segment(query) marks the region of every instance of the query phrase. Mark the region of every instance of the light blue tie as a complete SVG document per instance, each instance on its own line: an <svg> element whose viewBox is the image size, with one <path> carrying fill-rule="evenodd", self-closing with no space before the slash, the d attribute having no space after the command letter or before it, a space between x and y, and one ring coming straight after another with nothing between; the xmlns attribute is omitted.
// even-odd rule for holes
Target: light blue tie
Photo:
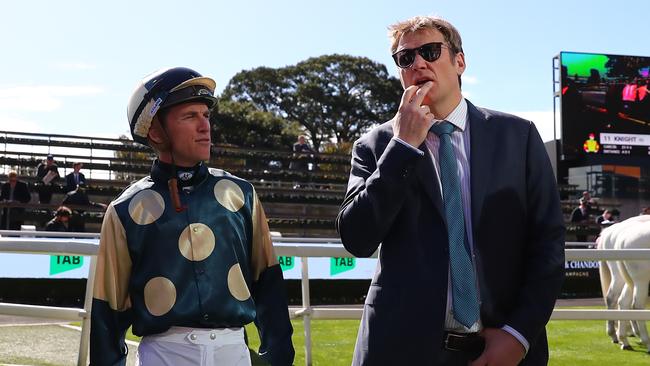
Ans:
<svg viewBox="0 0 650 366"><path fill-rule="evenodd" d="M457 160L454 153L451 137L454 127L451 123L445 121L431 126L430 131L440 137L439 152L439 161L445 213L447 221L453 308L453 316L459 322L469 328L478 321L480 312L474 268L466 245L465 224L458 170Z"/></svg>

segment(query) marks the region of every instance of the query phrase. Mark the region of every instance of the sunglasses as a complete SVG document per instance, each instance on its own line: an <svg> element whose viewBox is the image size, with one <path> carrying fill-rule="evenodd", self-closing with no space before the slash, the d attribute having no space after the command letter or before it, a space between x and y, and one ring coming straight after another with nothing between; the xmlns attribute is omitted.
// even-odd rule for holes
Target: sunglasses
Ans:
<svg viewBox="0 0 650 366"><path fill-rule="evenodd" d="M403 49L392 54L392 56L397 66L401 68L408 68L415 62L416 52L427 62L435 62L440 56L442 47L450 48L441 42L433 42L422 45L419 47L411 49Z"/></svg>

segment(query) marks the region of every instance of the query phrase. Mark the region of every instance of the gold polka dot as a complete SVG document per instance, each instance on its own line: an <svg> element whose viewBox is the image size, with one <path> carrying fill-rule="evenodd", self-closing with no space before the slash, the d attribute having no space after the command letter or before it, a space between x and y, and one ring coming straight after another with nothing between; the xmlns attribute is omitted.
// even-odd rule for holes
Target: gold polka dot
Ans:
<svg viewBox="0 0 650 366"><path fill-rule="evenodd" d="M144 290L144 298L146 307L151 314L155 316L161 316L167 313L174 306L176 299L176 290L174 284L168 279L164 277L155 277L148 281Z"/></svg>
<svg viewBox="0 0 650 366"><path fill-rule="evenodd" d="M240 301L245 301L251 296L248 288L242 273L239 263L237 263L230 268L227 279L229 291L230 291L233 297Z"/></svg>
<svg viewBox="0 0 650 366"><path fill-rule="evenodd" d="M226 179L222 179L215 184L214 191L215 197L220 204L230 211L235 212L239 210L244 204L244 195L240 187L234 182L230 180Z"/></svg>
<svg viewBox="0 0 650 366"><path fill-rule="evenodd" d="M164 213L165 206L164 200L160 194L150 189L146 189L136 194L132 199L129 204L128 210L131 217L136 224L141 225L146 225L154 222Z"/></svg>
<svg viewBox="0 0 650 366"><path fill-rule="evenodd" d="M189 260L194 261L200 261L205 259L213 252L215 245L215 237L212 231L208 226L201 223L192 223L184 229L179 238L178 243L179 249L182 255Z"/></svg>

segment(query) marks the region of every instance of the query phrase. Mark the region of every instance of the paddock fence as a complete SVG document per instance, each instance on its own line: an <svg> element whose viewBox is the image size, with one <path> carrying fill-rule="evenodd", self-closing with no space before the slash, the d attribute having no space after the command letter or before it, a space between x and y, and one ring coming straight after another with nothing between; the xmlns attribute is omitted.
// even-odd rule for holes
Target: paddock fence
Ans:
<svg viewBox="0 0 650 366"><path fill-rule="evenodd" d="M83 308L67 308L5 303L0 303L0 314L18 316L24 316L59 319L74 321L81 321L81 336L77 366L87 365L90 327L90 318L95 267L96 268L99 234L85 233L62 233L27 231L0 231L0 253L49 254L87 256L91 257ZM313 306L310 304L309 269L309 258L347 258L353 256L343 248L339 238L288 238L274 237L273 241L277 256L297 257L301 259L301 276L302 306L288 308L291 318L302 318L304 323L305 349L305 365L312 365L311 319L361 319L362 307ZM551 320L650 320L650 310L625 310L559 309L555 308L551 316ZM603 250L593 249L573 249L577 243L567 242L566 260L650 260L650 249ZM378 253L374 253L372 257L376 258Z"/></svg>

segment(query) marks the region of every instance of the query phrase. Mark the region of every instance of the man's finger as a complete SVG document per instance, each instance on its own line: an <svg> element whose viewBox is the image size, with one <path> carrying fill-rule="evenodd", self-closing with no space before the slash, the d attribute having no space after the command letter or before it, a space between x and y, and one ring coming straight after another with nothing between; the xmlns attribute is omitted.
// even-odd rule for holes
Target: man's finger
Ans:
<svg viewBox="0 0 650 366"><path fill-rule="evenodd" d="M400 105L405 105L411 102L411 100L415 94L418 90L418 86L416 85L412 85L405 89L401 100Z"/></svg>
<svg viewBox="0 0 650 366"><path fill-rule="evenodd" d="M411 101L411 102L416 104L417 106L421 105L424 99L424 98L433 85L433 82L429 81L419 88L415 94L415 95Z"/></svg>

